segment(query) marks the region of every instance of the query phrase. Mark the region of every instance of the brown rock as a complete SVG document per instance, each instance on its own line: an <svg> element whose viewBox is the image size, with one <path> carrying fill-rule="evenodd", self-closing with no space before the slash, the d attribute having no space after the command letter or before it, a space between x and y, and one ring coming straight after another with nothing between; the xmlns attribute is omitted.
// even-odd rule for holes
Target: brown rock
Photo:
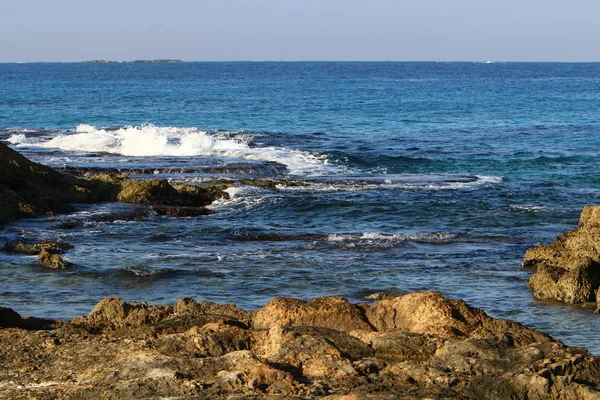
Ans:
<svg viewBox="0 0 600 400"><path fill-rule="evenodd" d="M38 255L38 260L42 266L54 269L58 269L62 270L70 268L72 264L66 261L58 254L52 253L45 249L42 249Z"/></svg>
<svg viewBox="0 0 600 400"><path fill-rule="evenodd" d="M425 334L432 334L447 338L457 338L466 336L481 324L481 319L484 314L482 311L468 307L463 301L446 299L437 292L426 292L424 293L414 293L377 302L367 310L366 315L370 323L380 332L401 331Z"/></svg>
<svg viewBox="0 0 600 400"><path fill-rule="evenodd" d="M227 320L237 320L247 325L250 325L252 320L252 313L237 307L235 303L221 304L205 301L198 302L190 297L185 297L179 299L174 307L174 312L179 315L189 315L187 314L209 316Z"/></svg>
<svg viewBox="0 0 600 400"><path fill-rule="evenodd" d="M308 302L296 299L278 297L271 301L255 314L253 324L255 328L270 328L276 325L287 326L296 326L303 325L323 327L344 331L362 330L371 332L373 328L365 318L361 309L357 306L340 297L326 297L313 299Z"/></svg>
<svg viewBox="0 0 600 400"><path fill-rule="evenodd" d="M43 250L53 254L61 254L74 247L68 243L57 241L41 241L43 242L32 244L27 244L20 242L7 242L3 250L13 253L33 255L37 255Z"/></svg>
<svg viewBox="0 0 600 400"><path fill-rule="evenodd" d="M448 300L433 291L384 300L372 306L353 306L365 311L386 332L375 332L371 325L348 332L325 327L307 325L312 310L315 323L322 323L327 303L347 313L348 307L338 298L315 299L318 305L284 299L263 307L256 315L277 309L281 313L275 320L302 324L285 326L274 324L268 329L252 327L235 316L250 321L252 314L231 305L221 305L184 298L174 306L150 306L144 303L126 303L117 298L102 300L87 317L79 317L52 332L8 328L0 329L0 398L63 398L67 399L118 398L254 399L273 398L289 399L320 398L343 399L506 398L536 400L547 399L600 399L600 359L579 348L572 348L513 322L494 319L458 300ZM0 324L12 326L23 322L14 311L0 309ZM441 326L436 328L433 322L437 317ZM409 316L410 312L426 314ZM337 323L346 330L345 323Z"/></svg>
<svg viewBox="0 0 600 400"><path fill-rule="evenodd" d="M529 329L515 322L488 317L482 310L468 306L464 301L449 299L436 292L432 292L413 293L377 302L367 309L366 315L370 323L375 327L378 332L408 332L431 335L446 339L457 339L469 337L484 338L493 338L510 343L516 346L521 346L536 341L542 342L551 341L550 337Z"/></svg>
<svg viewBox="0 0 600 400"><path fill-rule="evenodd" d="M554 299L571 304L582 303L596 301L596 293L600 286L600 207L592 206L586 206L583 211L580 220L580 226L575 230L559 235L554 243L547 245L540 245L527 251L522 266L530 268L537 268L537 273L530 278L529 285L535 297L542 299Z"/></svg>
<svg viewBox="0 0 600 400"><path fill-rule="evenodd" d="M219 188L209 187L198 187L186 185L171 186L166 179L141 181L125 179L120 181L121 189L116 198L117 201L128 203L170 206L195 207L202 207L210 204L217 199L222 198L228 198L228 194Z"/></svg>
<svg viewBox="0 0 600 400"><path fill-rule="evenodd" d="M112 298L106 298L101 301L95 306L87 317L78 317L70 322L74 324L104 329L105 328L114 329L126 327L137 327L158 322L168 317L172 312L172 307L164 305L160 306L149 306L146 302L136 303L127 303L117 297Z"/></svg>

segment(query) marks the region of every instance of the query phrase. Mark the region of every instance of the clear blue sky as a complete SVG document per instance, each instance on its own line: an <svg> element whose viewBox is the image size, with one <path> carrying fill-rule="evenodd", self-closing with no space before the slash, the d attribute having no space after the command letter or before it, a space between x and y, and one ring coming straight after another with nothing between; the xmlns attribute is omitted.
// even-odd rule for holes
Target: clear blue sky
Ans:
<svg viewBox="0 0 600 400"><path fill-rule="evenodd" d="M297 0L5 0L0 9L0 62L27 61L77 61L95 59L126 60L164 58L176 58L190 61L217 60L423 60L600 61L600 0Z"/></svg>

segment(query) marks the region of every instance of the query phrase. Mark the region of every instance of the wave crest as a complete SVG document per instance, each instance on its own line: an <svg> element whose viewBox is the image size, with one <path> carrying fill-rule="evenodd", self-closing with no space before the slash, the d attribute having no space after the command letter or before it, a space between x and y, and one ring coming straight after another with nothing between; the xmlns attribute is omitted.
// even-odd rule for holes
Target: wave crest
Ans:
<svg viewBox="0 0 600 400"><path fill-rule="evenodd" d="M315 175L336 173L338 167L328 164L328 156L315 154L305 151L276 147L251 147L252 135L220 132L215 134L196 128L162 127L150 124L117 128L98 128L82 123L71 133L60 134L46 141L30 141L23 134L13 135L11 143L46 148L56 148L66 151L89 152L101 152L127 156L147 157L152 156L205 156L262 161L274 161L286 165L292 174L303 175Z"/></svg>

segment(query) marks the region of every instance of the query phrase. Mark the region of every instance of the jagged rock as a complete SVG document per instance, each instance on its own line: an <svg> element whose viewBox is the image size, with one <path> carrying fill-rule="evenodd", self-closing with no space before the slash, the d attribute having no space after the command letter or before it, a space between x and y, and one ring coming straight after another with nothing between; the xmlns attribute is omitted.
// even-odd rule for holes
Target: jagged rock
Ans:
<svg viewBox="0 0 600 400"><path fill-rule="evenodd" d="M582 212L578 229L559 235L554 243L546 245L540 245L526 251L523 267L530 268L536 268L537 272L530 278L529 285L535 297L542 299L554 299L571 304L597 301L596 293L600 286L600 206L586 206Z"/></svg>
<svg viewBox="0 0 600 400"><path fill-rule="evenodd" d="M247 325L251 325L253 313L237 307L235 303L221 304L205 301L198 302L189 297L183 297L178 300L174 307L174 312L179 315L199 315L210 316L228 320L237 320Z"/></svg>
<svg viewBox="0 0 600 400"><path fill-rule="evenodd" d="M46 249L42 249L38 255L38 260L42 266L54 269L58 269L62 270L70 268L72 264L64 260L59 254L53 253Z"/></svg>
<svg viewBox="0 0 600 400"><path fill-rule="evenodd" d="M79 325L84 325L95 328L105 328L114 329L126 327L137 327L157 322L167 318L172 312L172 307L164 305L160 306L149 306L146 302L136 303L127 303L117 297L112 298L106 298L102 300L95 306L87 317L79 317L72 320L71 323Z"/></svg>
<svg viewBox="0 0 600 400"><path fill-rule="evenodd" d="M316 298L307 302L296 299L278 297L272 300L254 315L253 324L255 328L270 328L275 325L290 326L306 325L323 327L345 331L359 330L366 331L373 331L372 327L363 315L363 311L357 306L340 297L332 297Z"/></svg>
<svg viewBox="0 0 600 400"><path fill-rule="evenodd" d="M246 312L232 304L222 305L183 298L174 306L150 306L145 303L127 303L117 298L103 299L87 317L79 317L51 332L0 328L0 398L183 398L218 399L309 398L344 399L503 398L537 400L552 398L567 399L600 399L600 359L579 348L571 348L542 334L512 322L494 319L458 300L447 299L432 291L382 300L372 306L351 304L338 297L322 298L306 302L292 299L275 299L257 312ZM17 313L0 309L0 321L21 321ZM338 328L317 326L337 314L344 316L330 323ZM362 321L362 326L349 329L349 321ZM372 323L358 317L363 311ZM267 318L270 311L277 312L272 318Z"/></svg>

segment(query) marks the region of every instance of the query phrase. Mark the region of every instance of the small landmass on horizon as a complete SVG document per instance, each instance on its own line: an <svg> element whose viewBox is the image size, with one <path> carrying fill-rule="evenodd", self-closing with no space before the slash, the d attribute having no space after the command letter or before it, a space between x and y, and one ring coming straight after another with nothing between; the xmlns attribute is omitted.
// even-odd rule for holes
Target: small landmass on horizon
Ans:
<svg viewBox="0 0 600 400"><path fill-rule="evenodd" d="M140 63L169 63L184 62L183 60L175 59L159 59L141 60L125 61L105 60L99 59L97 60L91 60L81 61L84 63L127 63L131 62Z"/></svg>

